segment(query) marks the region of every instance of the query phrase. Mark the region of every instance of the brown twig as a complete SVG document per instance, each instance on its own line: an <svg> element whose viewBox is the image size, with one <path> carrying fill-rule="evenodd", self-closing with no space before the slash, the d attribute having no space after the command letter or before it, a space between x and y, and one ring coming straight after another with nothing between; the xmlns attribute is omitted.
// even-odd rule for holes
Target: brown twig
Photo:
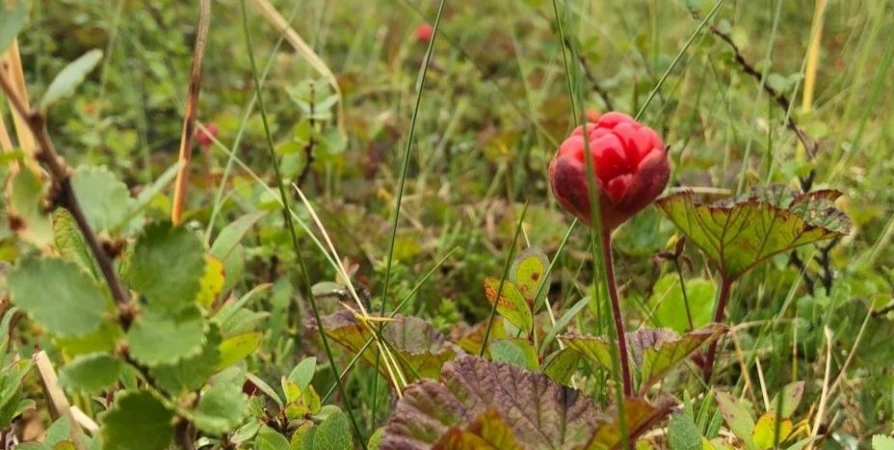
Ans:
<svg viewBox="0 0 894 450"><path fill-rule="evenodd" d="M70 212L93 254L110 289L112 297L119 306L124 306L130 301L118 278L112 263L112 259L105 250L96 234L89 224L86 217L74 192L71 182L71 172L64 160L57 154L46 130L46 117L37 110L32 110L16 93L9 79L4 75L0 74L0 88L6 96L14 110L24 118L36 142L35 159L46 166L58 188L54 203L61 206Z"/></svg>
<svg viewBox="0 0 894 450"><path fill-rule="evenodd" d="M785 119L785 124L787 128L794 132L797 137L806 150L811 160L815 158L819 145L817 141L811 138L800 128L790 112L791 102L785 94L772 87L769 83L763 82L763 75L757 70L755 66L747 61L742 54L738 46L729 34L721 30L715 24L708 24L708 28L712 34L728 44L734 53L734 59L742 71L762 84L763 90L783 109L786 114ZM696 20L702 20L696 11L691 11L692 17Z"/></svg>
<svg viewBox="0 0 894 450"><path fill-rule="evenodd" d="M310 86L309 111L310 115L309 119L310 129L311 129L308 142L304 148L306 158L304 167L298 178L296 183L298 187L303 187L306 179L310 173L312 164L315 160L314 151L316 144L316 140L314 135L316 131L315 128L316 124L315 117L315 90L314 85L312 82Z"/></svg>
<svg viewBox="0 0 894 450"><path fill-rule="evenodd" d="M179 155L179 166L175 184L175 189L171 217L172 222L176 225L181 223L188 181L197 114L199 95L202 78L202 68L210 20L210 0L200 0L200 11L191 69L185 115L182 128Z"/></svg>

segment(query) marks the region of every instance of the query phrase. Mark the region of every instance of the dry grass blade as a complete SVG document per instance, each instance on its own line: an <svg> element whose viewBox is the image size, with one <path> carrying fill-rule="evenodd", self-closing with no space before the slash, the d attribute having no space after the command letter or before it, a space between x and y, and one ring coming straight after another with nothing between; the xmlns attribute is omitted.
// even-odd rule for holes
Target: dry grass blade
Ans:
<svg viewBox="0 0 894 450"><path fill-rule="evenodd" d="M181 222L183 209L188 181L197 114L199 97L202 75L202 64L204 56L210 19L210 0L201 0L199 18L193 56L186 106L186 111L182 128L179 152L179 167L175 185L175 189L171 217L172 222L176 225Z"/></svg>
<svg viewBox="0 0 894 450"><path fill-rule="evenodd" d="M13 41L12 45L0 56L0 75L11 81L14 94L18 98L23 99L24 103L28 105L28 94L24 79L23 68L17 42ZM36 147L34 137L25 118L21 116L15 108L10 107L14 127L19 148L28 156L25 160L27 165L33 169L37 169L37 164L33 156ZM14 148L7 128L0 114L0 144L5 152ZM10 162L10 171L15 174L18 170L18 162Z"/></svg>
<svg viewBox="0 0 894 450"><path fill-rule="evenodd" d="M54 419L64 417L68 419L73 426L70 426L68 438L77 450L85 450L86 448L81 429L72 413L70 405L64 393L58 383L57 375L45 351L40 351L33 358L47 402L50 407L50 412Z"/></svg>
<svg viewBox="0 0 894 450"><path fill-rule="evenodd" d="M338 105L337 123L339 131L344 135L344 111L341 91L335 76L326 64L313 50L295 30L290 26L288 22L268 0L252 0L255 5L265 18L269 22L275 27L276 31L283 34L285 38L301 57L311 65L319 74L323 76L332 87L339 100Z"/></svg>

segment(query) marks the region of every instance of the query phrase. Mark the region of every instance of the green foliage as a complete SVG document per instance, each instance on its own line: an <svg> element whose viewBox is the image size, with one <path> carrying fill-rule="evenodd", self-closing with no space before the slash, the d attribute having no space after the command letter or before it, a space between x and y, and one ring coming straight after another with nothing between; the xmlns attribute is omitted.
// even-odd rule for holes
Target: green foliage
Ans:
<svg viewBox="0 0 894 450"><path fill-rule="evenodd" d="M10 6L6 4L0 5L0 11L2 11L2 15L0 15L0 52L5 51L15 38L18 33L22 30L27 22L28 16L28 9L25 2L17 2Z"/></svg>
<svg viewBox="0 0 894 450"><path fill-rule="evenodd" d="M49 215L46 211L47 203L45 198L47 187L45 178L41 175L32 171L30 167L25 167L12 177L9 183L7 214L10 220L10 228L24 240L37 246L43 246L49 244L53 238L52 225Z"/></svg>
<svg viewBox="0 0 894 450"><path fill-rule="evenodd" d="M169 223L161 223L148 226L138 238L134 248L127 277L132 289L143 295L147 298L149 308L159 315L176 317L177 315L196 316L189 312L200 290L200 281L205 269L204 249L200 240L195 234L182 227L174 227ZM152 320L161 319L157 317Z"/></svg>
<svg viewBox="0 0 894 450"><path fill-rule="evenodd" d="M684 287L680 285L679 278L676 274L669 274L659 278L654 287L649 302L649 306L654 309L652 321L655 326L669 328L680 333L704 326L711 322L716 298L716 284L703 278L693 278L685 280L685 295L683 291ZM690 325L689 316L691 316L692 324Z"/></svg>
<svg viewBox="0 0 894 450"><path fill-rule="evenodd" d="M77 169L72 177L72 186L80 201L81 207L88 221L95 231L99 233L105 232L110 233L125 225L128 215L133 208L134 201L131 197L126 185L107 169L87 166L82 166Z"/></svg>
<svg viewBox="0 0 894 450"><path fill-rule="evenodd" d="M174 316L148 311L136 321L128 332L127 337L131 355L136 359L150 366L155 366L161 364L173 364L185 358L191 357L200 353L205 339L203 318L198 308L192 307Z"/></svg>
<svg viewBox="0 0 894 450"><path fill-rule="evenodd" d="M68 65L59 72L50 84L40 102L41 109L45 110L52 104L63 98L67 97L73 94L76 88L83 83L86 77L96 66L103 59L103 52L97 48L89 51Z"/></svg>
<svg viewBox="0 0 894 450"><path fill-rule="evenodd" d="M100 353L78 356L60 372L60 385L72 390L79 390L89 394L96 394L111 387L117 383L122 370L122 362L111 355Z"/></svg>
<svg viewBox="0 0 894 450"><path fill-rule="evenodd" d="M151 392L143 390L131 390L117 394L113 404L102 417L102 425L101 432L104 449L113 450L165 450L172 440L174 431L173 422L173 413Z"/></svg>

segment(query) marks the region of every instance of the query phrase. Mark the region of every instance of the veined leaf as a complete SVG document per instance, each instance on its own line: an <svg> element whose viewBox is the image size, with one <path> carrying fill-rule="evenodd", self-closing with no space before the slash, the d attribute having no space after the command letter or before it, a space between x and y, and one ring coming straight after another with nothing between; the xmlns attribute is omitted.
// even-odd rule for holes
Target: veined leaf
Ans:
<svg viewBox="0 0 894 450"><path fill-rule="evenodd" d="M432 448L436 450L523 450L516 440L511 428L506 424L501 415L496 409L491 408L479 416L464 429L457 427L450 428Z"/></svg>
<svg viewBox="0 0 894 450"><path fill-rule="evenodd" d="M174 227L169 221L148 226L142 235L138 237L131 260L127 279L134 290L147 297L149 306L157 313L175 315L195 304L201 285L200 281L205 272L205 253L201 241L193 232L181 227Z"/></svg>
<svg viewBox="0 0 894 450"><path fill-rule="evenodd" d="M77 168L72 176L71 183L83 211L89 223L97 233L112 232L117 225L123 223L134 202L126 185L114 174L104 167L81 166Z"/></svg>
<svg viewBox="0 0 894 450"><path fill-rule="evenodd" d="M423 378L436 378L444 363L454 358L458 351L448 342L442 334L426 321L415 317L397 314L392 322L385 322L382 335L392 349L405 374L417 374ZM346 348L352 353L358 353L372 336L367 328L357 320L351 312L344 310L322 318L324 331L328 337ZM374 366L378 349L373 343L363 354L363 359ZM387 377L385 366L380 364L380 371Z"/></svg>
<svg viewBox="0 0 894 450"><path fill-rule="evenodd" d="M118 394L113 405L101 416L102 422L101 432L104 450L166 450L172 439L174 430L173 423L173 413L156 397L149 391L126 391Z"/></svg>
<svg viewBox="0 0 894 450"><path fill-rule="evenodd" d="M834 201L842 194L838 191L824 190L805 193L796 193L783 186L773 186L766 190L753 192L735 199L706 204L696 200L695 194L687 191L657 200L656 205L681 231L692 242L700 248L728 280L735 280L750 269L774 255L808 244L845 235L850 229L850 219L834 207Z"/></svg>
<svg viewBox="0 0 894 450"><path fill-rule="evenodd" d="M727 330L723 325L713 324L698 330L688 332L680 336L675 333L673 338L659 341L652 346L642 347L641 341L635 341L631 346L635 348L639 346L642 350L641 377L642 381L640 391L644 392L649 387L660 380L672 369L678 364L686 359L703 345L720 337Z"/></svg>
<svg viewBox="0 0 894 450"><path fill-rule="evenodd" d="M529 304L533 305L535 301L534 297L546 279L546 272L549 266L549 261L547 257L539 247L530 247L518 255L510 270L510 278L518 285L519 289Z"/></svg>
<svg viewBox="0 0 894 450"><path fill-rule="evenodd" d="M500 285L500 280L492 277L488 277L484 279L485 293L490 305L497 304L497 312L503 317L526 334L530 333L533 328L533 320L532 307L518 285L514 282L510 280L504 280L500 295L496 295Z"/></svg>

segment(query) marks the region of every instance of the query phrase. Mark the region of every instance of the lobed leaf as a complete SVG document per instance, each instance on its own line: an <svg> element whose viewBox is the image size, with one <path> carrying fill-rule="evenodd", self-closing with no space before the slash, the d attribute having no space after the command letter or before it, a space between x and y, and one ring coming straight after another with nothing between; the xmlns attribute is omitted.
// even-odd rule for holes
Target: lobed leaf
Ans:
<svg viewBox="0 0 894 450"><path fill-rule="evenodd" d="M60 385L68 389L82 391L89 394L95 394L103 391L115 385L118 381L123 365L121 361L110 354L97 353L81 356L76 358L62 369L59 376Z"/></svg>
<svg viewBox="0 0 894 450"><path fill-rule="evenodd" d="M764 190L756 190L741 197L708 204L698 201L692 192L679 193L657 200L656 205L718 268L726 279L735 280L750 269L774 255L791 250L800 246L845 235L850 229L849 219L832 204L842 194L837 191L826 190L797 193L783 186L772 186Z"/></svg>
<svg viewBox="0 0 894 450"><path fill-rule="evenodd" d="M174 430L173 425L173 413L156 397L150 391L138 390L123 391L117 395L113 404L101 417L101 432L104 450L163 450L167 449L172 440Z"/></svg>
<svg viewBox="0 0 894 450"><path fill-rule="evenodd" d="M103 167L82 166L76 169L72 176L71 183L79 202L88 222L97 233L112 232L116 227L124 222L135 201L131 196L126 185L107 169Z"/></svg>
<svg viewBox="0 0 894 450"><path fill-rule="evenodd" d="M201 313L197 307L192 307L173 317L157 313L149 310L136 320L128 332L127 337L131 356L150 367L158 365L172 364L189 357L199 354L205 341L204 324Z"/></svg>
<svg viewBox="0 0 894 450"><path fill-rule="evenodd" d="M127 278L132 289L147 297L149 307L158 313L174 315L195 304L201 286L200 281L205 272L205 253L201 241L193 232L181 227L174 227L169 221L148 226L137 239L131 259Z"/></svg>

